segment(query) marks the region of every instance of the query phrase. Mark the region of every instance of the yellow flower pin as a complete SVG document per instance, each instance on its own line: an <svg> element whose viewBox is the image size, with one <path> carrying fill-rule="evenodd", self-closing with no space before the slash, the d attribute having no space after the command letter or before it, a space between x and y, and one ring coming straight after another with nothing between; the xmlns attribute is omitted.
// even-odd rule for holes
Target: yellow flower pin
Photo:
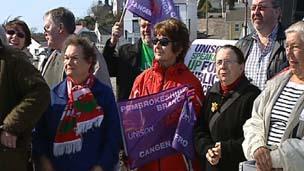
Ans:
<svg viewBox="0 0 304 171"><path fill-rule="evenodd" d="M213 102L211 107L211 111L214 112L218 110L218 104L219 103Z"/></svg>

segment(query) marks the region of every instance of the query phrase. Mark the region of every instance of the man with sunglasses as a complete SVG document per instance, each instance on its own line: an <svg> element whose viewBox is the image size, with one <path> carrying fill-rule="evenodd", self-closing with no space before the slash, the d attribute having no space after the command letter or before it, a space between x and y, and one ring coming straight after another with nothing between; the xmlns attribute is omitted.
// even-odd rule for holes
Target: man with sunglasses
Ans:
<svg viewBox="0 0 304 171"><path fill-rule="evenodd" d="M254 27L254 32L243 38L237 42L237 46L242 50L245 56L246 63L245 66L245 73L249 80L253 80L251 82L262 90L265 88L266 81L268 80L283 69L288 66L288 62L285 53L284 45L285 37L284 30L281 25L280 20L282 14L281 9L281 0L252 0L251 11L251 20Z"/></svg>
<svg viewBox="0 0 304 171"><path fill-rule="evenodd" d="M50 87L52 87L59 83L65 77L64 70L63 58L61 54L61 49L63 48L64 42L70 35L74 34L75 28L76 27L74 14L66 8L60 7L47 11L44 16L44 34L47 41L48 47L53 50L52 54L48 58L42 65L40 69L44 78ZM111 87L110 77L107 68L106 63L103 57L96 47L97 58L97 62L95 66L94 74L98 80L107 85Z"/></svg>
<svg viewBox="0 0 304 171"><path fill-rule="evenodd" d="M110 76L117 78L116 84L117 98L118 101L128 99L134 81L137 76L144 70L150 67L152 63L154 57L151 38L152 36L152 30L150 22L143 19L139 19L140 27L140 39L134 44L126 44L118 48L118 52L114 50L118 41L122 34L122 23L116 22L112 28L112 32L111 37L106 43L103 53L109 69Z"/></svg>
<svg viewBox="0 0 304 171"><path fill-rule="evenodd" d="M8 44L4 30L0 25L0 103L0 171L23 171L27 170L28 154L30 143L32 130L42 114L48 107L50 100L50 91L41 74L32 66L30 62L26 60L26 54L8 45Z"/></svg>

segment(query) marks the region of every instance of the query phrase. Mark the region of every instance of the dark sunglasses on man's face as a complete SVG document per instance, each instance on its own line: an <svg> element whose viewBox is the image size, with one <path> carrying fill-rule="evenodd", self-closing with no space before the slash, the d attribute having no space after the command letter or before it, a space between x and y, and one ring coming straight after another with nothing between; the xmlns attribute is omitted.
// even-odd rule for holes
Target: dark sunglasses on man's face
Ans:
<svg viewBox="0 0 304 171"><path fill-rule="evenodd" d="M174 42L172 41L171 41L167 38L163 38L159 39L157 38L153 38L152 41L153 44L155 45L159 42L161 46L166 46L170 43L168 42Z"/></svg>
<svg viewBox="0 0 304 171"><path fill-rule="evenodd" d="M15 34L18 36L16 37L23 38L25 37L25 34L24 33L13 30L7 30L6 33L12 36Z"/></svg>

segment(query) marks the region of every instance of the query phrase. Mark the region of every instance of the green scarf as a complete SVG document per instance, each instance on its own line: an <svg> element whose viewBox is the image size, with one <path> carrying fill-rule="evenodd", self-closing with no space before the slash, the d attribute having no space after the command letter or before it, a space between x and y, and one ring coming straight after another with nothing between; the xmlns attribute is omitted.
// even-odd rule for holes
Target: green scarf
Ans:
<svg viewBox="0 0 304 171"><path fill-rule="evenodd" d="M141 57L141 65L140 67L142 71L146 69L151 67L152 66L152 62L154 58L154 57L153 49L152 48L147 45L149 44L142 43L141 54L142 54Z"/></svg>
<svg viewBox="0 0 304 171"><path fill-rule="evenodd" d="M63 112L61 119L58 126L55 138L53 145L53 150L54 156L60 156L64 154L68 154L75 153L81 151L82 145L82 134L86 133L89 130L100 126L103 120L104 116L103 109L98 105L96 100L90 89L91 89L94 83L96 78L92 75L90 75L84 85L73 85L73 80L69 77L67 77L67 83L68 101Z"/></svg>

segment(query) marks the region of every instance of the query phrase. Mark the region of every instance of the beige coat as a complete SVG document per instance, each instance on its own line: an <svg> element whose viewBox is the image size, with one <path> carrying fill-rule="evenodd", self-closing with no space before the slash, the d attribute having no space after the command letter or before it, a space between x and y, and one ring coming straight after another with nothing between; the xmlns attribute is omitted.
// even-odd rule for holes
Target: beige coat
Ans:
<svg viewBox="0 0 304 171"><path fill-rule="evenodd" d="M287 71L268 81L265 89L258 97L255 101L253 106L252 113L252 117L246 121L243 127L245 139L242 145L245 156L249 161L254 159L253 155L256 149L262 146L266 147L266 145L269 129L270 119L270 115L272 108L281 92L289 80L291 76L291 71ZM302 94L291 113L286 129L281 141L280 145L278 147L274 146L270 147L271 151L270 155L272 160L273 168L283 168L284 171L294 171L303 170L304 166L304 142L303 138L304 132L304 128L300 129L301 130L299 138L292 138L292 134L294 129L299 122L303 127L304 123L303 117L304 115L304 94Z"/></svg>

